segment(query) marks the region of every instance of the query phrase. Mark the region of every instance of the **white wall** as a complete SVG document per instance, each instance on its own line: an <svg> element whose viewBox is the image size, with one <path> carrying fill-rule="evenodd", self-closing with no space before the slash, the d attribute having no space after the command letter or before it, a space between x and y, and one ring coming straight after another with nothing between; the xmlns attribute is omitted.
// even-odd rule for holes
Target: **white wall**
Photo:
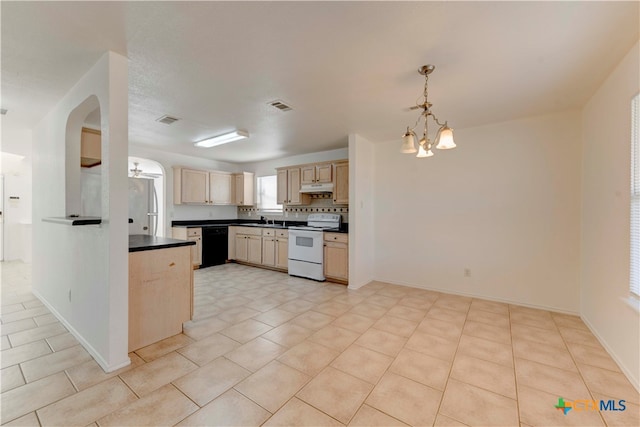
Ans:
<svg viewBox="0 0 640 427"><path fill-rule="evenodd" d="M629 293L630 179L630 158L631 98L640 91L640 77L639 44L633 48L598 90L584 108L582 118L583 139L582 208L582 259L581 312L584 319L635 385L639 389L640 353L640 320L638 311L628 304Z"/></svg>
<svg viewBox="0 0 640 427"><path fill-rule="evenodd" d="M166 225L165 236L171 236L171 221L176 220L237 219L237 206L208 206L174 205L173 200L173 166L183 166L198 169L237 172L244 170L236 164L194 157L161 151L134 145L130 145L129 152L131 156L153 160L161 164L165 172L165 199Z"/></svg>
<svg viewBox="0 0 640 427"><path fill-rule="evenodd" d="M358 135L352 134L349 138L349 198L350 202L349 219L349 288L356 289L368 283L374 279L374 193L373 189L374 177L374 145L369 141Z"/></svg>
<svg viewBox="0 0 640 427"><path fill-rule="evenodd" d="M32 162L31 158L32 154L31 146L32 136L31 130L10 130L2 127L1 151L25 157L21 159L10 156L2 156L0 167L0 172L4 177L4 209L3 213L4 227L3 237L4 241L3 255L5 260L21 260L30 264L32 257L31 231L32 223ZM18 197L18 199L8 199L11 197Z"/></svg>
<svg viewBox="0 0 640 427"><path fill-rule="evenodd" d="M110 371L130 363L128 356L128 207L127 180L128 110L127 59L110 51L98 61L59 102L33 130L33 229L34 247L33 290L79 340L105 370ZM65 166L67 129L79 140L80 130L85 117L78 113L87 106L86 100L94 94L100 103L102 142L102 224L98 226L72 226L43 222L43 218L66 216ZM71 167L79 169L79 155Z"/></svg>
<svg viewBox="0 0 640 427"><path fill-rule="evenodd" d="M580 112L572 111L545 116L529 118L456 131L455 136L458 148L454 150L434 150L435 157L418 159L413 155L400 153L400 140L375 145L374 167L375 257L375 279L384 281L575 313L579 311L580 165ZM464 277L464 269L470 269L470 277Z"/></svg>

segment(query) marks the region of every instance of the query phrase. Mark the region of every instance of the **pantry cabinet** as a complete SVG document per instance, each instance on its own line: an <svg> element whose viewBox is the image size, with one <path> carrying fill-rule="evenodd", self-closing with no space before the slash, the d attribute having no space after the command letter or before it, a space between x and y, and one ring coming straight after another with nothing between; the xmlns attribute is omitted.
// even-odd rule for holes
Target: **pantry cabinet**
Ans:
<svg viewBox="0 0 640 427"><path fill-rule="evenodd" d="M327 279L344 283L348 283L348 265L349 261L348 252L348 234L344 233L324 233L324 274Z"/></svg>

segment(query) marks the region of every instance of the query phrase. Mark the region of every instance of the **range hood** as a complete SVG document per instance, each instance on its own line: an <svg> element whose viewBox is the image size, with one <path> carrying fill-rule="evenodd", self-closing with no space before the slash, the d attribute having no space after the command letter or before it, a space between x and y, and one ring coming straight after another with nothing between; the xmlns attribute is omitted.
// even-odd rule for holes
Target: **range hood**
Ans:
<svg viewBox="0 0 640 427"><path fill-rule="evenodd" d="M320 184L306 184L302 185L299 191L301 193L331 193L334 191L334 187L333 183L322 183Z"/></svg>

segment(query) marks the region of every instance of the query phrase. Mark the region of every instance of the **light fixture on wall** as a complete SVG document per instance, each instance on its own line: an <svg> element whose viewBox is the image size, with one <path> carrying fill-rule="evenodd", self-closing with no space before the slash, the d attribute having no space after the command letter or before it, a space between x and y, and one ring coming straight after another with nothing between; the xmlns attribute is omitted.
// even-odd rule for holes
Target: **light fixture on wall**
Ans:
<svg viewBox="0 0 640 427"><path fill-rule="evenodd" d="M433 156L434 154L431 150L434 145L438 149L451 149L456 147L453 138L453 130L447 124L447 122L441 123L431 110L432 105L428 100L428 80L429 74L435 70L435 65L424 65L417 71L425 77L425 84L423 94L424 98L423 102L410 108L411 110L418 109L423 109L417 120L413 128L408 127L402 138L403 141L401 151L403 153L417 153L416 157L420 158ZM439 127L434 144L429 138L428 131L428 119L430 116ZM418 143L418 148L416 148L416 140L418 137L414 131L422 118L424 118L424 129L422 137Z"/></svg>
<svg viewBox="0 0 640 427"><path fill-rule="evenodd" d="M213 137L194 143L195 146L200 147L209 148L220 145L243 139L249 138L249 133L245 131L239 130L234 130L234 131Z"/></svg>

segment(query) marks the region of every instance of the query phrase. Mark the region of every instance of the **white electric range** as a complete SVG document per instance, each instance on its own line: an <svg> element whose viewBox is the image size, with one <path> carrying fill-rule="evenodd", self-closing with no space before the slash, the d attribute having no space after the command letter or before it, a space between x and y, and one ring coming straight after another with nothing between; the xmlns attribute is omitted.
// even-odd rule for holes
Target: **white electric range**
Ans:
<svg viewBox="0 0 640 427"><path fill-rule="evenodd" d="M295 226L289 227L288 270L289 275L303 277L321 281L325 281L324 269L323 231L338 231L340 227L341 217L339 214L310 214L307 219L307 226Z"/></svg>

